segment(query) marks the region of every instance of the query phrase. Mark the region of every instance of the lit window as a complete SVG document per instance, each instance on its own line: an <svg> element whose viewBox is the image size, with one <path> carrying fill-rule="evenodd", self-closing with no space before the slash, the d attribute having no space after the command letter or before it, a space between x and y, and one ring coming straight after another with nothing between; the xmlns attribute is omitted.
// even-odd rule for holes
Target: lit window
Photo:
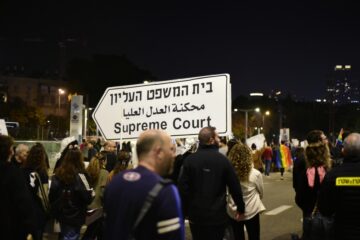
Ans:
<svg viewBox="0 0 360 240"><path fill-rule="evenodd" d="M342 69L342 65L336 65L335 68L335 70L339 70Z"/></svg>

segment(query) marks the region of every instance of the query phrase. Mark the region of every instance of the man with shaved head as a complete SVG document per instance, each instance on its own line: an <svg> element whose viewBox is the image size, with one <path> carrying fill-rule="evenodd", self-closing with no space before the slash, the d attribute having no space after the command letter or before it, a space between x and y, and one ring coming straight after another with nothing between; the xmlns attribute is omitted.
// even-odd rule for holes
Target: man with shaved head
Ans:
<svg viewBox="0 0 360 240"><path fill-rule="evenodd" d="M343 143L343 156L344 154L343 164L334 168L326 174L320 192L318 203L318 207L321 213L326 216L334 216L334 239L340 239L344 240L351 239L360 239L360 223L359 219L360 213L360 133L352 133L346 137Z"/></svg>
<svg viewBox="0 0 360 240"><path fill-rule="evenodd" d="M242 197L242 193L240 185L234 169L229 161L223 154L219 153L219 145L220 139L214 127L205 127L199 131L199 147L197 151L186 158L183 165L178 182L178 186L184 202L185 208L188 212L191 232L193 240L222 240L224 235L226 225L228 224L228 218L226 210L226 188L228 188L237 206L237 210L236 219L239 220L244 212L245 205Z"/></svg>
<svg viewBox="0 0 360 240"><path fill-rule="evenodd" d="M104 199L105 219L105 239L128 239L132 235L136 240L147 239L184 239L184 231L183 220L179 195L176 187L172 184L166 184L155 198L149 210L134 230L133 227L146 199L148 194L158 182L164 182L162 177L171 173L175 154L175 149L168 134L162 131L156 130L149 130L144 132L140 135L136 145L136 150L139 162L139 166L134 169L124 171L115 176L107 187L105 193Z"/></svg>

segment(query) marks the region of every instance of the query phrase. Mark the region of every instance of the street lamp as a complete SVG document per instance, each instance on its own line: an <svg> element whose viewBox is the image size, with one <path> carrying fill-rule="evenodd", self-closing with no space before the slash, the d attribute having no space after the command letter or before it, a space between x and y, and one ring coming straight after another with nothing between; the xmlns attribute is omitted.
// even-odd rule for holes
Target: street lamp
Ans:
<svg viewBox="0 0 360 240"><path fill-rule="evenodd" d="M248 128L248 112L260 112L260 108L258 107L254 109L239 109L235 108L234 111L235 112L240 111L245 113L245 141L247 140Z"/></svg>
<svg viewBox="0 0 360 240"><path fill-rule="evenodd" d="M59 95L58 96L58 106L59 110L58 111L60 116L61 101L61 94L62 96L65 92L63 89L59 88L58 91Z"/></svg>
<svg viewBox="0 0 360 240"><path fill-rule="evenodd" d="M262 115L262 124L264 128L265 126L265 116L269 116L270 115L270 111L266 111L265 114Z"/></svg>
<svg viewBox="0 0 360 240"><path fill-rule="evenodd" d="M88 108L85 107L84 110L84 125L83 136L85 137L82 137L86 139L88 130L88 127L89 113L94 109L90 107Z"/></svg>
<svg viewBox="0 0 360 240"><path fill-rule="evenodd" d="M60 113L61 109L61 94L62 96L65 92L65 90L64 90L60 88L58 90L58 122L57 120L58 124L57 122L58 135L60 131L60 121L61 111Z"/></svg>

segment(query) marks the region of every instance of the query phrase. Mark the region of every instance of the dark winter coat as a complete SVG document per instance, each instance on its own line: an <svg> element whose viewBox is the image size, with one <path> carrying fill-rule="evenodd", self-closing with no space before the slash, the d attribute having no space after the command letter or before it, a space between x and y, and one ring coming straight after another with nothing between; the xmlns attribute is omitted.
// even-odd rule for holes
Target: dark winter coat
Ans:
<svg viewBox="0 0 360 240"><path fill-rule="evenodd" d="M360 215L360 157L345 157L343 164L329 171L324 180L320 194L318 206L321 213L327 216L335 215L335 235L336 239L351 240L360 239L360 223L359 219ZM351 177L351 179L355 179L354 184L345 184L341 181L340 183L341 177ZM340 184L336 184L337 178Z"/></svg>
<svg viewBox="0 0 360 240"><path fill-rule="evenodd" d="M36 219L36 227L38 230L42 230L45 226L47 219L48 216L43 207L41 199L38 195L39 188L40 186L40 182L35 177L35 181L32 182L31 177L31 176L34 177L34 172L35 174L36 170L28 168L24 168L26 169L23 169L26 183L30 193L32 202L31 200L32 207L35 211ZM41 184L48 184L48 180L49 180L48 176L46 172L42 173L38 173L39 176L41 181Z"/></svg>
<svg viewBox="0 0 360 240"><path fill-rule="evenodd" d="M242 196L241 188L235 172L228 159L218 151L218 147L211 145L207 146L200 146L197 152L190 155L184 161L183 168L178 181L178 188L183 199L183 203L187 206L189 219L193 224L208 225L221 225L226 223L228 218L226 211L226 187L228 186L230 192L237 206L237 210L243 214L245 206Z"/></svg>
<svg viewBox="0 0 360 240"><path fill-rule="evenodd" d="M49 199L52 210L52 213L56 219L58 219L60 223L76 227L83 225L85 221L87 206L91 203L93 198L90 191L87 190L80 178L77 174L75 181L71 184L66 184L60 181L60 180L55 174L52 178L50 190L49 195Z"/></svg>
<svg viewBox="0 0 360 240"><path fill-rule="evenodd" d="M10 163L0 163L0 187L1 191L0 204L0 227L1 239L9 239L11 240L24 239L26 235L35 231L35 214L31 204L32 200L31 199L30 193L26 185L25 179L22 170Z"/></svg>
<svg viewBox="0 0 360 240"><path fill-rule="evenodd" d="M296 203L301 209L305 215L305 216L309 216L312 212L315 206L321 186L319 176L317 171L315 171L315 180L314 187L310 187L308 183L308 180L306 172L308 170L305 168L301 169L300 167L299 169L299 173L295 175L296 177L296 182L295 189L296 193L295 200Z"/></svg>

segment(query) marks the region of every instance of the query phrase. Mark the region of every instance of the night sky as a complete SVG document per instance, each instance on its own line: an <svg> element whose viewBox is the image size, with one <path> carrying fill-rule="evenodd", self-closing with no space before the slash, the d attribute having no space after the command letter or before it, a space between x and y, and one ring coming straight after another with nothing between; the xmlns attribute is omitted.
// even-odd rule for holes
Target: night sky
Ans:
<svg viewBox="0 0 360 240"><path fill-rule="evenodd" d="M360 8L347 1L285 1L281 3L273 1L254 1L250 3L219 1L134 1L130 3L118 0L116 5L107 1L44 1L13 1L0 2L0 65L16 64L45 69L57 67L59 57L59 41L65 41L67 58L70 59L75 56L88 57L95 53L125 55L139 67L150 71L160 80L165 80L221 73L230 73L233 87L233 98L241 94L245 95L253 91L262 91L267 93L272 89L277 89L294 94L299 98L312 99L324 96L325 84L336 64L352 64L353 79L359 79L360 59Z"/></svg>

